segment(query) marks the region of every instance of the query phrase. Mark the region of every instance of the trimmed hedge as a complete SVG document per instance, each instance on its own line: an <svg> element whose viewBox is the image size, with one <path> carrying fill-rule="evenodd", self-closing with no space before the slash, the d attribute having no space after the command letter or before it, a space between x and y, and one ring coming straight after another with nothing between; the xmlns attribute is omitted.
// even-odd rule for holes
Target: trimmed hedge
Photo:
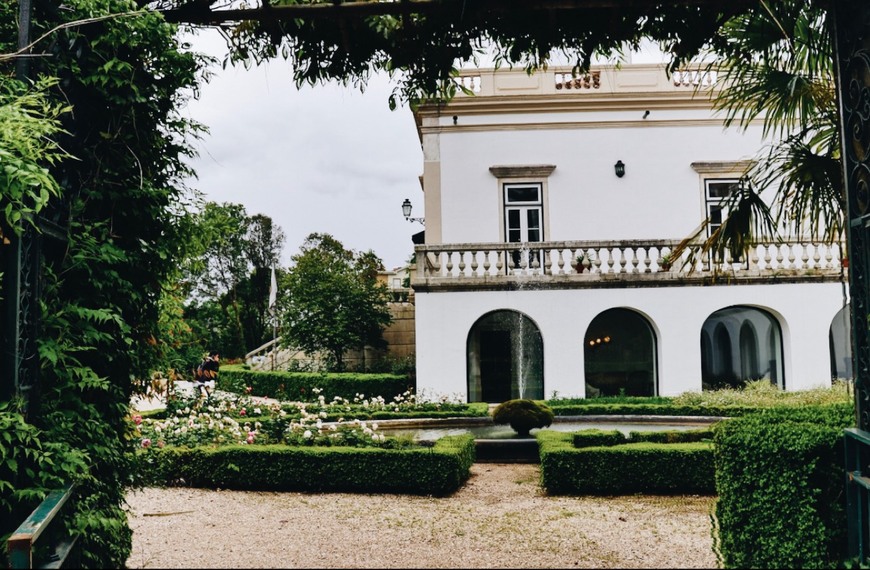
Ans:
<svg viewBox="0 0 870 570"><path fill-rule="evenodd" d="M572 445L576 448L611 446L629 443L642 443L640 442L669 444L678 443L688 443L706 441L713 441L713 428L702 428L693 430L641 431L630 431L627 438L620 430L611 430L589 429L572 432Z"/></svg>
<svg viewBox="0 0 870 570"><path fill-rule="evenodd" d="M248 386L252 387L251 395L294 401L316 401L318 395L323 395L328 403L338 396L352 401L357 394L363 394L367 399L380 396L389 402L397 396L415 388L414 382L405 375L361 373L319 373L276 371L254 371L245 369L242 365L221 365L216 388L227 391L244 394ZM321 389L320 394L314 394L313 388Z"/></svg>
<svg viewBox="0 0 870 570"><path fill-rule="evenodd" d="M592 447L613 446L627 443L626 437L621 431L617 430L586 429L571 433L572 437L572 445L576 448Z"/></svg>
<svg viewBox="0 0 870 570"><path fill-rule="evenodd" d="M712 441L714 436L714 427L689 430L646 431L629 431L629 441L634 442L667 443L686 443L706 441Z"/></svg>
<svg viewBox="0 0 870 570"><path fill-rule="evenodd" d="M444 496L455 491L468 479L475 456L474 439L469 435L442 437L431 447L395 450L375 448L325 447L300 447L280 445L250 445L188 448L180 447L153 448L138 453L137 458L146 484L163 485L181 482L192 487L287 491L384 493L396 493Z"/></svg>
<svg viewBox="0 0 870 570"><path fill-rule="evenodd" d="M786 410L774 409L720 423L715 430L716 489L719 497L715 508L714 525L715 549L726 568L811 568L834 567L846 557L845 477L843 431L855 422L852 405L837 405Z"/></svg>
<svg viewBox="0 0 870 570"><path fill-rule="evenodd" d="M588 404L552 405L551 408L556 416L614 415L650 415L685 416L736 417L759 411L760 407L743 406L682 405L647 403L618 403L606 404L590 403Z"/></svg>
<svg viewBox="0 0 870 570"><path fill-rule="evenodd" d="M544 430L536 434L541 458L541 484L548 494L557 495L591 494L598 495L613 495L639 493L668 494L690 493L713 494L715 477L712 444L703 442L670 444L650 443L630 443L606 447L575 448L572 444L573 434Z"/></svg>

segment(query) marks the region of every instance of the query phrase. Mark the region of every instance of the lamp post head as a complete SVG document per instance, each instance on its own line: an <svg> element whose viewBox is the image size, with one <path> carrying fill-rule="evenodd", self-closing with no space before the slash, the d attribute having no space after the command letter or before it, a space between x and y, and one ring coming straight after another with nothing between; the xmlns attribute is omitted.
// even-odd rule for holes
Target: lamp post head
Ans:
<svg viewBox="0 0 870 570"><path fill-rule="evenodd" d="M412 222L418 222L425 225L424 218L417 218L411 217L412 207L410 200L406 198L402 204L402 208L403 214L407 221Z"/></svg>

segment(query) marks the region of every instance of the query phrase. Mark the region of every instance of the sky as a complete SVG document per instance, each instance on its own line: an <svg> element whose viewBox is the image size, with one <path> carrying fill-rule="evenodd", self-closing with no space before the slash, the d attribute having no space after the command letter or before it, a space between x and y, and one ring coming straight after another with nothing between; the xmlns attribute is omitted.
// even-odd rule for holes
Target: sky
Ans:
<svg viewBox="0 0 870 570"><path fill-rule="evenodd" d="M374 77L362 94L358 88L343 87L335 83L295 88L290 64L280 59L247 70L240 66L214 67L214 78L202 87L199 99L190 101L180 113L207 126L210 131L195 145L200 157L190 162L199 177L188 184L204 193L207 201L243 204L248 215L265 214L287 235L280 264L285 268L310 232L329 233L347 248L357 251L373 250L389 269L404 265L414 250L411 235L424 229L420 223L406 221L401 212L401 202L408 197L414 206L412 217L424 217L422 192L419 181L424 163L412 113L406 105L390 111L387 100L394 87L385 76ZM187 39L194 49L222 59L227 50L223 38L213 30L204 30Z"/></svg>

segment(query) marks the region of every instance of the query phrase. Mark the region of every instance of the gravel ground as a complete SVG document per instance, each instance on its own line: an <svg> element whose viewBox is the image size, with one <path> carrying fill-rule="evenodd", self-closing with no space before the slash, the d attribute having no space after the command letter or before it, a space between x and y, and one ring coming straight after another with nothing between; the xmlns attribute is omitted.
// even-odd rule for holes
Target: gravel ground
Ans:
<svg viewBox="0 0 870 570"><path fill-rule="evenodd" d="M546 497L539 488L539 465L476 463L469 481L451 497L439 498L396 495L326 494L228 491L181 488L149 488L129 493L130 523L133 530L133 551L127 563L129 568L715 568L709 518L714 498L696 496Z"/></svg>

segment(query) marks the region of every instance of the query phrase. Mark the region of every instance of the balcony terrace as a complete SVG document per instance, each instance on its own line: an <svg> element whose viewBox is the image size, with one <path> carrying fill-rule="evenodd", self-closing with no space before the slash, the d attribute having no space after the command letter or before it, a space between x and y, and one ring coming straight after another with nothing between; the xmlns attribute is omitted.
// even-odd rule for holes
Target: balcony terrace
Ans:
<svg viewBox="0 0 870 570"><path fill-rule="evenodd" d="M705 285L716 283L740 283L834 281L843 279L843 245L838 243L828 244L818 241L785 241L754 244L742 260L733 260L727 252L722 260L702 252L702 244L690 244L670 261L680 242L665 240L631 240L627 241L559 241L528 243L485 243L420 245L415 247L416 269L412 277L412 284L416 292L492 290L589 288L623 288ZM575 260L582 255L585 261L578 265Z"/></svg>
<svg viewBox="0 0 870 570"><path fill-rule="evenodd" d="M569 67L553 67L530 74L521 69L469 69L460 71L455 81L462 90L456 97L485 97L511 95L557 95L601 93L611 95L618 92L684 92L690 94L696 89L709 89L717 86L718 76L717 70L691 69L677 70L668 76L663 65L653 64L628 64L618 68L612 65L594 67L587 73L574 76Z"/></svg>

